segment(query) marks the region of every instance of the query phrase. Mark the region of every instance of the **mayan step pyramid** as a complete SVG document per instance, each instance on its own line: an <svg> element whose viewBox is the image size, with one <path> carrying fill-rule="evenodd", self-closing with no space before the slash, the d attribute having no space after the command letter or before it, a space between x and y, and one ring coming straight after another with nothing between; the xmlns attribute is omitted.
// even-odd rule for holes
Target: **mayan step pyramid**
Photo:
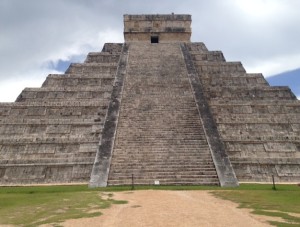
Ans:
<svg viewBox="0 0 300 227"><path fill-rule="evenodd" d="M139 185L207 185L236 186L241 182L271 182L272 176L279 182L300 182L300 103L288 87L271 87L261 74L248 74L240 62L227 62L221 51L209 51L204 44L191 42L191 15L169 15L124 15L124 43L106 43L101 52L89 53L84 63L71 64L65 74L48 76L41 88L25 88L14 103L0 103L0 185L88 183L92 187L114 185L129 185L133 183Z"/></svg>

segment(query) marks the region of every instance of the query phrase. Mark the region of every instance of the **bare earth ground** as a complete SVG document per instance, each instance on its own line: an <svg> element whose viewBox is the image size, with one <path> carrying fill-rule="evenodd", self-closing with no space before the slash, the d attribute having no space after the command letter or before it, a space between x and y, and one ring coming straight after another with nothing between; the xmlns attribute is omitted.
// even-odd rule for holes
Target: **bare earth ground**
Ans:
<svg viewBox="0 0 300 227"><path fill-rule="evenodd" d="M119 227L146 227L151 226L160 227L177 226L175 227L212 226L216 227L225 226L241 226L245 227L262 226L271 226L266 223L266 217L251 215L249 210L236 208L238 205L232 202L216 198L207 191L168 191L146 190L144 191L120 192L114 192L113 198L117 200L125 200L129 203L120 205L113 205L111 208L100 211L104 214L98 217L77 219L68 220L61 225L68 227L84 226Z"/></svg>

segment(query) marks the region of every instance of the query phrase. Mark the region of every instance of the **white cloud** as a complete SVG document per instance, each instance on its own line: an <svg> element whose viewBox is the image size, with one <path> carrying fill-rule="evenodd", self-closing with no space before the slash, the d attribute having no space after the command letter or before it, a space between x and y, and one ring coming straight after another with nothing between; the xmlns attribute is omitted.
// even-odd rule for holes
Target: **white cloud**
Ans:
<svg viewBox="0 0 300 227"><path fill-rule="evenodd" d="M47 75L53 73L53 74L60 73L62 73L57 71L46 69L40 69L36 71L31 71L28 75L24 75L24 77L9 78L2 81L1 80L0 88L1 94L0 98L0 102L11 102L15 101L18 96L24 88L29 87L40 87L44 81Z"/></svg>
<svg viewBox="0 0 300 227"><path fill-rule="evenodd" d="M288 4L283 4L283 2L282 1L266 0L237 0L232 1L234 2L241 13L242 14L250 20L255 21L259 21L263 23L267 23L270 19L271 21L276 17L289 11Z"/></svg>
<svg viewBox="0 0 300 227"><path fill-rule="evenodd" d="M274 75L294 69L300 68L300 53L299 55L295 55L283 56L267 59L265 61L255 62L251 64L247 65L244 64L244 66L249 73L255 73L260 72L261 74L262 72L265 77L269 77Z"/></svg>

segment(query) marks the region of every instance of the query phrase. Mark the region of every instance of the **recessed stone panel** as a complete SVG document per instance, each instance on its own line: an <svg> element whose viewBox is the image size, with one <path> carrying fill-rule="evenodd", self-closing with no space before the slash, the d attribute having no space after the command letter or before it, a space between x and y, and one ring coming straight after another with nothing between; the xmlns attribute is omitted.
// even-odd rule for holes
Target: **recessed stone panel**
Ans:
<svg viewBox="0 0 300 227"><path fill-rule="evenodd" d="M46 133L49 134L69 134L70 132L71 126L69 125L51 125L47 126L47 128Z"/></svg>
<svg viewBox="0 0 300 227"><path fill-rule="evenodd" d="M45 182L60 182L58 181L67 182L72 182L72 176L73 166L49 166L46 168L45 175Z"/></svg>
<svg viewBox="0 0 300 227"><path fill-rule="evenodd" d="M29 116L40 116L45 115L46 109L45 107L28 107L27 114Z"/></svg>
<svg viewBox="0 0 300 227"><path fill-rule="evenodd" d="M278 174L278 176L283 177L300 177L300 165L296 165L298 164L294 165L276 165L275 167Z"/></svg>
<svg viewBox="0 0 300 227"><path fill-rule="evenodd" d="M75 165L73 168L72 175L72 179L82 179L80 180L85 181L89 180L92 169L93 163L92 163L88 165Z"/></svg>
<svg viewBox="0 0 300 227"><path fill-rule="evenodd" d="M27 111L28 111L26 107L18 108L14 107L16 108L11 108L10 113L9 112L10 116L22 116L26 115Z"/></svg>
<svg viewBox="0 0 300 227"><path fill-rule="evenodd" d="M7 167L3 178L8 181L10 181L16 183L20 182L20 183L24 182L25 183L30 183L30 181L33 183L37 181L45 178L45 167L43 166L16 166L14 167Z"/></svg>

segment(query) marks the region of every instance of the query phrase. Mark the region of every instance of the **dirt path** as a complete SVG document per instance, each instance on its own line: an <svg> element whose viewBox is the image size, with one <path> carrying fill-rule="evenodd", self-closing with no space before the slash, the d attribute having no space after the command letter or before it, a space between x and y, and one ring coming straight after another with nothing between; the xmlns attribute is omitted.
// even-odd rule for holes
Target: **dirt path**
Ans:
<svg viewBox="0 0 300 227"><path fill-rule="evenodd" d="M153 226L158 227L179 226L177 227L210 226L218 227L223 226L241 226L245 227L249 226L270 226L259 216L255 216L251 214L246 210L237 208L237 204L227 201L219 199L214 197L206 191L161 191L148 190L144 191L122 192L115 192L113 199L122 200L127 200L129 204L115 205L109 209L101 210L104 214L98 217L69 220L63 223L63 226L70 227L82 226L121 227L151 227Z"/></svg>

